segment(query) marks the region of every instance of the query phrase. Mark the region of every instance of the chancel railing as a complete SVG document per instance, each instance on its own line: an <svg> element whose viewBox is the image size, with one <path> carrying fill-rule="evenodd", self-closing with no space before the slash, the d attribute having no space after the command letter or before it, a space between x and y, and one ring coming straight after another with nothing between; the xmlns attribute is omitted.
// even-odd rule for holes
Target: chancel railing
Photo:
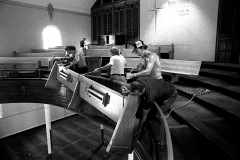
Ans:
<svg viewBox="0 0 240 160"><path fill-rule="evenodd" d="M160 144L163 145L164 145L164 140L166 140L167 150L167 160L172 160L174 159L173 150L171 136L170 132L166 118L166 116L165 116L160 108L156 102L154 102L155 106L157 109L159 113L161 118L160 133Z"/></svg>

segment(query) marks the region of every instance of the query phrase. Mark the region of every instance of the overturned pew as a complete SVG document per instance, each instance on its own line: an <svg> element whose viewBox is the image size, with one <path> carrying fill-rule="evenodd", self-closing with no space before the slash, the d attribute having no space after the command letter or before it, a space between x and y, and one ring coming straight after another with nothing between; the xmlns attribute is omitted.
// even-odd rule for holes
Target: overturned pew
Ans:
<svg viewBox="0 0 240 160"><path fill-rule="evenodd" d="M57 90L60 90L61 86L63 85L73 92L71 100L67 108L76 112L83 112L91 107L93 107L99 111L101 116L106 116L116 123L115 130L114 128L113 134L107 148L107 152L132 153L133 149L134 141L133 142L135 132L138 128L139 124L139 120L135 116L139 104L139 100L137 96L125 96L120 93L101 84L88 78L83 75L80 75L68 69L67 71L62 65L55 63L52 69L49 77L46 83L45 87Z"/></svg>

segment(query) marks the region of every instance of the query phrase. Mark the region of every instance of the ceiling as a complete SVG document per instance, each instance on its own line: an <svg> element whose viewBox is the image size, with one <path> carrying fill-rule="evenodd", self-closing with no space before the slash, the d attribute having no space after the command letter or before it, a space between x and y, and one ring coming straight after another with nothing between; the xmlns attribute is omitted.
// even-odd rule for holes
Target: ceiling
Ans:
<svg viewBox="0 0 240 160"><path fill-rule="evenodd" d="M91 8L95 2L97 0L10 0L10 1L22 3L34 5L41 6L47 6L50 2L52 4L54 8L61 9L65 10L78 12L90 14L91 12Z"/></svg>

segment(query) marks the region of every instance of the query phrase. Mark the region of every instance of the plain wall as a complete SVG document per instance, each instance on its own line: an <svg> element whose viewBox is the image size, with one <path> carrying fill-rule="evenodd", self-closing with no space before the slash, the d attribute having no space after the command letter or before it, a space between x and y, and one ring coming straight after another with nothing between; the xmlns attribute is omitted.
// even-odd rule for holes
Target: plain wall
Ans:
<svg viewBox="0 0 240 160"><path fill-rule="evenodd" d="M23 52L29 52L33 48L43 48L42 32L45 27L49 25L53 25L57 26L60 30L62 35L62 39L63 45L74 45L78 50L80 47L80 41L83 37L87 37L87 42L91 42L91 18L90 14L86 14L74 12L67 12L59 10L55 10L53 18L51 22L46 8L20 4L16 3L8 3L0 1L0 49L0 56L12 56L12 51Z"/></svg>
<svg viewBox="0 0 240 160"><path fill-rule="evenodd" d="M140 38L147 44L160 45L166 44L170 44L174 43L175 55L175 59L192 60L211 61L215 61L215 51L217 28L217 24L218 6L219 0L159 0L156 7L161 8L157 10L156 23L156 34L155 31L155 11L148 11L153 9L154 5L154 1L141 0L140 3Z"/></svg>

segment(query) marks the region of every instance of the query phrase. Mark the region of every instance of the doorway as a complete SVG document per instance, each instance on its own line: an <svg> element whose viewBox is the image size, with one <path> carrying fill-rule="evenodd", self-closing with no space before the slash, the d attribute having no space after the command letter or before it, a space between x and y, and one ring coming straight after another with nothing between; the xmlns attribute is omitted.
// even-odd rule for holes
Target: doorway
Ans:
<svg viewBox="0 0 240 160"><path fill-rule="evenodd" d="M218 24L217 33L217 40L216 47L215 60L216 62L227 63L231 63L240 64L240 9L239 11L240 5L240 1L238 0L219 0Z"/></svg>

